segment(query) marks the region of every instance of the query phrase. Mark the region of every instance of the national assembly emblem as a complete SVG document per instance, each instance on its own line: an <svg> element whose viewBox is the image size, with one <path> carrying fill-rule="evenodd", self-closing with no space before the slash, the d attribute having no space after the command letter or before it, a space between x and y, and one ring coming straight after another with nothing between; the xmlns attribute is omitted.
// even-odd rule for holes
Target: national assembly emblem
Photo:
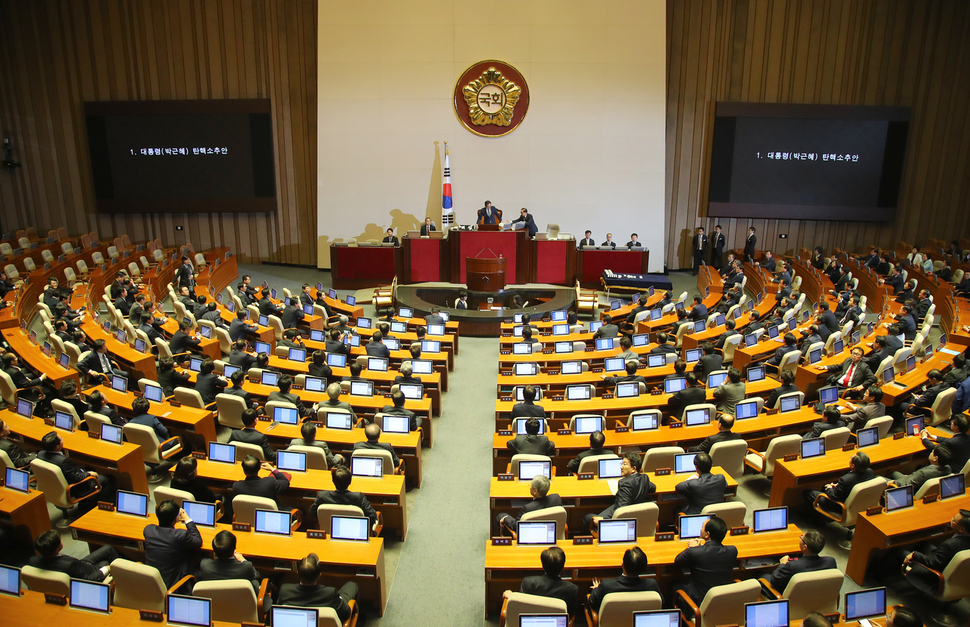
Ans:
<svg viewBox="0 0 970 627"><path fill-rule="evenodd" d="M473 133L487 137L497 137L505 135L515 130L525 117L529 103L529 90L524 78L514 67L500 61L491 60L477 63L466 70L459 79L454 89L454 103L457 116L464 126Z"/></svg>

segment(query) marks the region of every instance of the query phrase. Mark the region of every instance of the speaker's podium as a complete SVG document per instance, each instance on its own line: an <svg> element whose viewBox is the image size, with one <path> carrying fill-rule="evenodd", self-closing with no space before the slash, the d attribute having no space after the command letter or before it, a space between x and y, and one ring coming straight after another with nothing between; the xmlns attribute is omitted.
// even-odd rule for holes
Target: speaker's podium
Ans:
<svg viewBox="0 0 970 627"><path fill-rule="evenodd" d="M473 291L490 292L498 292L504 289L506 285L506 271L507 259L502 257L496 258L488 258L466 257L466 282L468 289Z"/></svg>

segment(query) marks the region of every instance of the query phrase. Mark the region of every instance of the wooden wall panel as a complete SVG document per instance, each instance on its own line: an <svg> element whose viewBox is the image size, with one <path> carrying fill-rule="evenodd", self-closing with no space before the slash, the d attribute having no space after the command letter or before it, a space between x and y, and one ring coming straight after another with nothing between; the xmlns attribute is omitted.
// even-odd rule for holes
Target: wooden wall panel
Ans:
<svg viewBox="0 0 970 627"><path fill-rule="evenodd" d="M709 233L717 221L726 230L729 246L741 247L748 225L757 227L759 242L783 252L818 245L858 250L869 244L893 246L900 241L919 244L931 237L948 239L970 236L970 109L965 105L970 99L970 3L955 0L668 0L667 191L669 206L667 263L671 269L690 266L689 238L694 228L704 226ZM708 165L714 102L724 100L762 102L906 106L912 108L912 125L896 220L888 223L829 222L806 220L719 220L706 216Z"/></svg>
<svg viewBox="0 0 970 627"><path fill-rule="evenodd" d="M65 226L73 234L96 230L102 238L128 233L134 242L161 237L166 246L190 241L199 249L228 244L245 261L267 261L306 265L316 265L316 0L0 0L0 117L0 127L13 144L14 158L25 165L12 173L0 171L0 221L5 232L31 225L43 230ZM266 98L272 99L279 210L274 214L207 214L97 215L87 161L82 102L91 100Z"/></svg>

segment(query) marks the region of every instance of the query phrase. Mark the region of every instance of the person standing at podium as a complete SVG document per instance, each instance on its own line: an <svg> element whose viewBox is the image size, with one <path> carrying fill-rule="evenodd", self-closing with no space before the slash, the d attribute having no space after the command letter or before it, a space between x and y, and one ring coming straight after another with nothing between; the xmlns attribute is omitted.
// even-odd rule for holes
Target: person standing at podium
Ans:
<svg viewBox="0 0 970 627"><path fill-rule="evenodd" d="M502 211L492 206L490 201L486 200L482 209L478 210L478 215L477 224L482 225L488 225L497 224L501 221L502 215Z"/></svg>
<svg viewBox="0 0 970 627"><path fill-rule="evenodd" d="M519 218L512 221L513 224L518 223L524 223L527 230L528 228L529 237L531 238L535 236L538 230L533 218L529 213L527 209L523 207L521 210Z"/></svg>

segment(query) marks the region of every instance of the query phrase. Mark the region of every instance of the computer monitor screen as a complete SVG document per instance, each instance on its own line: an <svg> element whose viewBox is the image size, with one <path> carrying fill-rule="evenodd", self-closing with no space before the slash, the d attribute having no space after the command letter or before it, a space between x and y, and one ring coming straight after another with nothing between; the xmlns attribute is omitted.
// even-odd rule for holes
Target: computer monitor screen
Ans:
<svg viewBox="0 0 970 627"><path fill-rule="evenodd" d="M699 320L694 323L694 327L693 332L696 333L702 333L705 329L707 323L703 320Z"/></svg>
<svg viewBox="0 0 970 627"><path fill-rule="evenodd" d="M885 492L885 500L887 513L911 507L913 506L913 499L914 497L912 484L900 487L887 489Z"/></svg>
<svg viewBox="0 0 970 627"><path fill-rule="evenodd" d="M784 396L778 400L781 414L799 410L801 402L799 395L796 394L791 396Z"/></svg>
<svg viewBox="0 0 970 627"><path fill-rule="evenodd" d="M916 356L912 355L910 355L907 359L906 363L907 367L907 371L911 371L915 368L916 364Z"/></svg>
<svg viewBox="0 0 970 627"><path fill-rule="evenodd" d="M261 384L268 386L277 386L279 380L280 374L274 371L264 370L261 374Z"/></svg>
<svg viewBox="0 0 970 627"><path fill-rule="evenodd" d="M113 374L111 384L112 389L119 392L123 394L127 392L127 384L128 382L126 377Z"/></svg>
<svg viewBox="0 0 970 627"><path fill-rule="evenodd" d="M555 352L559 354L564 353L569 353L573 352L573 343L568 341L564 341L560 342L555 342Z"/></svg>
<svg viewBox="0 0 970 627"><path fill-rule="evenodd" d="M346 367L347 357L346 355L338 353L327 353L326 357L327 359L327 364L332 367L339 367L341 368Z"/></svg>
<svg viewBox="0 0 970 627"><path fill-rule="evenodd" d="M637 334L632 336L633 347L638 347L645 346L649 344L649 334L643 333L645 334Z"/></svg>
<svg viewBox="0 0 970 627"><path fill-rule="evenodd" d="M29 473L12 467L7 467L5 473L5 484L7 488L24 493L29 493Z"/></svg>
<svg viewBox="0 0 970 627"><path fill-rule="evenodd" d="M270 623L275 627L316 627L319 621L318 610L314 608L306 608L282 606L275 606L271 608L271 619Z"/></svg>
<svg viewBox="0 0 970 627"><path fill-rule="evenodd" d="M161 387L156 385L146 385L144 391L144 397L151 401L156 402L162 402L163 396L163 391Z"/></svg>
<svg viewBox="0 0 970 627"><path fill-rule="evenodd" d="M604 359L604 370L607 372L619 372L625 370L625 360L620 357L612 357Z"/></svg>
<svg viewBox="0 0 970 627"><path fill-rule="evenodd" d="M357 297L348 295L345 299L346 304L351 306L355 306L356 304L356 298Z"/></svg>
<svg viewBox="0 0 970 627"><path fill-rule="evenodd" d="M684 389L686 386L686 377L672 377L664 380L664 390L666 394L672 394Z"/></svg>
<svg viewBox="0 0 970 627"><path fill-rule="evenodd" d="M412 375L430 375L433 371L433 362L429 360L412 360Z"/></svg>
<svg viewBox="0 0 970 627"><path fill-rule="evenodd" d="M524 362L514 364L514 374L518 376L535 376L538 372L538 364L533 362Z"/></svg>
<svg viewBox="0 0 970 627"><path fill-rule="evenodd" d="M551 479L551 461L521 461L519 464L519 471L518 480L523 481L532 481L535 477L540 475Z"/></svg>
<svg viewBox="0 0 970 627"><path fill-rule="evenodd" d="M552 335L554 336L569 335L569 326L566 324L557 324L552 326Z"/></svg>
<svg viewBox="0 0 970 627"><path fill-rule="evenodd" d="M516 324L521 324L523 320L523 314L519 313L513 315L513 323Z"/></svg>
<svg viewBox="0 0 970 627"><path fill-rule="evenodd" d="M757 334L753 333L749 333L744 336L745 347L751 347L757 344L758 338Z"/></svg>
<svg viewBox="0 0 970 627"><path fill-rule="evenodd" d="M720 373L713 373L708 376L707 387L710 389L714 389L721 385L727 378L727 373L722 372Z"/></svg>
<svg viewBox="0 0 970 627"><path fill-rule="evenodd" d="M801 443L801 459L807 459L825 455L825 443L824 438L813 438L815 439L803 440Z"/></svg>
<svg viewBox="0 0 970 627"><path fill-rule="evenodd" d="M613 350L613 338L598 338L595 344L597 351Z"/></svg>
<svg viewBox="0 0 970 627"><path fill-rule="evenodd" d="M776 339L779 335L779 330L778 326L771 326L766 329L769 339Z"/></svg>
<svg viewBox="0 0 970 627"><path fill-rule="evenodd" d="M100 431L101 440L104 441L116 444L121 444L123 440L123 431L122 427L113 424L103 423Z"/></svg>
<svg viewBox="0 0 970 627"><path fill-rule="evenodd" d="M268 355L272 355L272 350L270 344L260 341L256 341L254 345L254 349L257 354L264 353Z"/></svg>
<svg viewBox="0 0 970 627"><path fill-rule="evenodd" d="M360 335L349 333L344 336L344 344L353 347L359 347L361 340ZM399 340L392 338L383 338L385 339L381 342L390 349L388 350L397 350L399 347Z"/></svg>
<svg viewBox="0 0 970 627"><path fill-rule="evenodd" d="M407 323L398 321L392 321L390 327L390 331L393 333L407 333Z"/></svg>
<svg viewBox="0 0 970 627"><path fill-rule="evenodd" d="M708 424L711 420L711 413L709 408L705 408L701 409L687 410L684 413L684 418L687 427Z"/></svg>
<svg viewBox="0 0 970 627"><path fill-rule="evenodd" d="M940 482L940 499L946 499L955 496L963 495L965 492L965 476L962 474L956 474L942 478Z"/></svg>
<svg viewBox="0 0 970 627"><path fill-rule="evenodd" d="M350 413L338 412L327 412L325 424L327 428L335 429L348 430L352 429L352 416Z"/></svg>
<svg viewBox="0 0 970 627"><path fill-rule="evenodd" d="M747 378L747 382L750 383L758 382L764 380L766 375L764 366L751 366L753 367L748 367L746 372Z"/></svg>
<svg viewBox="0 0 970 627"><path fill-rule="evenodd" d="M548 613L544 614L520 614L519 617L518 627L567 627L569 623L569 615L564 613Z"/></svg>
<svg viewBox="0 0 970 627"><path fill-rule="evenodd" d="M291 361L302 362L306 361L306 349L300 348L294 348L290 347L288 354L288 359Z"/></svg>
<svg viewBox="0 0 970 627"><path fill-rule="evenodd" d="M702 354L701 349L689 349L685 351L685 361L688 363L698 362Z"/></svg>
<svg viewBox="0 0 970 627"><path fill-rule="evenodd" d="M636 413L631 415L631 429L635 431L654 430L659 428L659 424L658 415L654 413Z"/></svg>
<svg viewBox="0 0 970 627"><path fill-rule="evenodd" d="M0 594L16 596L20 596L20 569L0 565Z"/></svg>
<svg viewBox="0 0 970 627"><path fill-rule="evenodd" d="M74 431L74 418L72 414L66 412L56 411L55 413L54 426L57 428L69 431Z"/></svg>
<svg viewBox="0 0 970 627"><path fill-rule="evenodd" d="M525 326L521 325L513 327L513 337L522 337L524 332Z"/></svg>
<svg viewBox="0 0 970 627"><path fill-rule="evenodd" d="M820 362L822 358L822 354L823 350L822 348L816 348L809 352L808 360L810 364L814 364Z"/></svg>
<svg viewBox="0 0 970 627"><path fill-rule="evenodd" d="M59 355L58 362L62 368L68 368L70 363L70 357L65 351Z"/></svg>
<svg viewBox="0 0 970 627"><path fill-rule="evenodd" d="M269 321L268 316L264 315L259 315L257 319L257 322L259 326L267 326L269 325Z"/></svg>
<svg viewBox="0 0 970 627"><path fill-rule="evenodd" d="M578 361L563 361L560 366L562 374L580 374L582 371L582 362Z"/></svg>
<svg viewBox="0 0 970 627"><path fill-rule="evenodd" d="M920 416L906 419L905 427L905 431L908 435L919 436L924 427L924 417Z"/></svg>
<svg viewBox="0 0 970 627"><path fill-rule="evenodd" d="M589 434L594 432L603 430L603 417L599 416L590 416L586 417L575 417L575 434Z"/></svg>
<svg viewBox="0 0 970 627"><path fill-rule="evenodd" d="M844 605L846 621L858 621L863 619L884 616L886 612L886 587L877 588L845 593Z"/></svg>
<svg viewBox="0 0 970 627"><path fill-rule="evenodd" d="M234 313L235 311L235 302L231 301L226 304L227 309L230 313Z"/></svg>
<svg viewBox="0 0 970 627"><path fill-rule="evenodd" d="M841 353L844 349L844 340L839 339L834 342L833 347L833 354L837 354Z"/></svg>
<svg viewBox="0 0 970 627"><path fill-rule="evenodd" d="M32 417L33 404L31 401L24 399L17 399L16 411L15 413L23 417L28 419Z"/></svg>
<svg viewBox="0 0 970 627"><path fill-rule="evenodd" d="M602 519L599 524L599 544L636 542L636 519Z"/></svg>
<svg viewBox="0 0 970 627"><path fill-rule="evenodd" d="M235 447L229 444L223 444L215 442L210 442L209 445L208 459L214 462L235 463Z"/></svg>
<svg viewBox="0 0 970 627"><path fill-rule="evenodd" d="M442 324L428 324L426 330L426 334L429 336L445 336L445 326Z"/></svg>
<svg viewBox="0 0 970 627"><path fill-rule="evenodd" d="M589 400L591 397L591 390L589 385L582 384L584 385L570 385L566 387L566 400Z"/></svg>
<svg viewBox="0 0 970 627"><path fill-rule="evenodd" d="M206 339L211 339L212 335L212 328L208 326L204 325L199 328L201 336Z"/></svg>
<svg viewBox="0 0 970 627"><path fill-rule="evenodd" d="M741 420L756 417L758 414L758 404L756 400L750 400L737 403L736 408L736 419Z"/></svg>
<svg viewBox="0 0 970 627"><path fill-rule="evenodd" d="M598 460L598 470L597 475L600 479L619 478L621 475L622 458L610 458L608 459L602 459Z"/></svg>
<svg viewBox="0 0 970 627"><path fill-rule="evenodd" d="M172 594L168 594L166 601L166 612L169 624L190 627L207 627L211 624L210 611L210 599Z"/></svg>
<svg viewBox="0 0 970 627"><path fill-rule="evenodd" d="M753 519L754 525L754 532L778 531L787 529L788 525L787 516L788 512L787 507L776 507L772 508L755 510Z"/></svg>
<svg viewBox="0 0 970 627"><path fill-rule="evenodd" d="M303 311L305 315L314 315L314 309L313 305L309 304L307 304L303 306Z"/></svg>
<svg viewBox="0 0 970 627"><path fill-rule="evenodd" d="M101 612L109 612L109 596L110 586L107 584L99 583L78 579L70 579L70 591L69 604L71 608Z"/></svg>
<svg viewBox="0 0 970 627"><path fill-rule="evenodd" d="M127 337L125 330L121 329L116 332L115 337L118 342L122 343L126 343ZM34 336L33 339L36 344L36 336Z"/></svg>
<svg viewBox="0 0 970 627"><path fill-rule="evenodd" d="M666 365L666 354L654 354L647 356L647 362L648 368L653 368L662 367Z"/></svg>
<svg viewBox="0 0 970 627"><path fill-rule="evenodd" d="M551 312L551 320L554 322L561 322L567 320L567 312L564 310L556 310Z"/></svg>
<svg viewBox="0 0 970 627"><path fill-rule="evenodd" d="M406 399L411 400L421 400L423 396L423 385L419 383L399 383L399 389Z"/></svg>
<svg viewBox="0 0 970 627"><path fill-rule="evenodd" d="M837 386L828 386L818 389L821 404L826 405L837 402L839 395Z"/></svg>
<svg viewBox="0 0 970 627"><path fill-rule="evenodd" d="M408 416L388 415L384 415L382 418L382 430L389 433L408 433L410 430L410 420Z"/></svg>
<svg viewBox="0 0 970 627"><path fill-rule="evenodd" d="M650 320L653 321L659 320L663 316L663 312L662 308L656 308L650 310Z"/></svg>
<svg viewBox="0 0 970 627"><path fill-rule="evenodd" d="M623 301L622 301L618 299L612 299L610 302L610 311L615 310L623 307L624 305Z"/></svg>
<svg viewBox="0 0 970 627"><path fill-rule="evenodd" d="M116 496L116 508L119 513L143 517L147 516L148 512L148 504L149 498L147 494L143 494L121 490L118 490Z"/></svg>
<svg viewBox="0 0 970 627"><path fill-rule="evenodd" d="M651 611L634 612L634 627L679 627L681 620L681 614L679 610L649 610Z"/></svg>
<svg viewBox="0 0 970 627"><path fill-rule="evenodd" d="M634 398L639 396L640 392L640 382L623 382L616 385L616 394L617 398Z"/></svg>
<svg viewBox="0 0 970 627"><path fill-rule="evenodd" d="M256 509L254 532L283 536L289 536L291 532L290 525L290 512L287 510L283 511L271 510L264 510Z"/></svg>
<svg viewBox="0 0 970 627"><path fill-rule="evenodd" d="M788 627L789 623L789 601L786 599L751 603L745 603L745 627Z"/></svg>
<svg viewBox="0 0 970 627"><path fill-rule="evenodd" d="M325 333L321 330L310 330L310 340L318 342L325 342L326 338Z"/></svg>
<svg viewBox="0 0 970 627"><path fill-rule="evenodd" d="M520 521L518 525L518 534L517 543L520 545L555 545L556 541L556 525L555 521Z"/></svg>
<svg viewBox="0 0 970 627"><path fill-rule="evenodd" d="M350 395L355 396L360 396L369 397L373 396L373 389L374 385L372 381L350 381Z"/></svg>
<svg viewBox="0 0 970 627"><path fill-rule="evenodd" d="M240 366L229 364L224 364L223 369L223 376L228 379L236 372L242 369Z"/></svg>
<svg viewBox="0 0 970 627"><path fill-rule="evenodd" d="M695 472L694 459L698 453L690 453L688 454L681 454L675 455L675 473L691 473Z"/></svg>
<svg viewBox="0 0 970 627"><path fill-rule="evenodd" d="M894 367L890 366L883 369L883 376L884 384L888 384L894 381L895 376Z"/></svg>
<svg viewBox="0 0 970 627"><path fill-rule="evenodd" d="M383 459L379 457L355 456L351 460L351 466L352 474L358 476L377 477L381 477L383 473Z"/></svg>
<svg viewBox="0 0 970 627"><path fill-rule="evenodd" d="M307 467L306 462L306 453L295 451L279 451L277 458L277 467L282 470L300 472L306 472Z"/></svg>
<svg viewBox="0 0 970 627"><path fill-rule="evenodd" d="M388 359L381 357L368 357L367 362L367 370L378 372L387 372L389 368L389 363Z"/></svg>
<svg viewBox="0 0 970 627"><path fill-rule="evenodd" d="M216 523L216 507L214 503L191 501L186 500L181 504L186 513L197 525L208 527L214 527Z"/></svg>
<svg viewBox="0 0 970 627"><path fill-rule="evenodd" d="M872 428L859 429L857 432L857 440L859 448L868 447L879 443L879 432L878 427L870 427Z"/></svg>
<svg viewBox="0 0 970 627"><path fill-rule="evenodd" d="M333 516L331 520L331 537L335 540L339 540L360 541L365 542L369 540L369 532L370 528L369 519L365 517L339 516Z"/></svg>
<svg viewBox="0 0 970 627"><path fill-rule="evenodd" d="M136 338L134 342L134 349L140 352L145 353L147 348L146 344L144 340L140 338Z"/></svg>
<svg viewBox="0 0 970 627"><path fill-rule="evenodd" d="M704 523L713 516L709 514L700 514L698 515L685 515L680 517L679 522L679 535L680 539L699 538L703 529Z"/></svg>
<svg viewBox="0 0 970 627"><path fill-rule="evenodd" d="M533 342L522 341L513 345L512 353L517 355L532 354L533 348Z"/></svg>
<svg viewBox="0 0 970 627"><path fill-rule="evenodd" d="M514 430L517 435L527 435L526 426L529 419L527 418L516 418L514 421ZM539 429L538 434L545 434L546 421L542 419L538 419L539 425Z"/></svg>
<svg viewBox="0 0 970 627"><path fill-rule="evenodd" d="M398 311L398 317L402 318L409 319L413 317L413 309L405 307L401 307Z"/></svg>
<svg viewBox="0 0 970 627"><path fill-rule="evenodd" d="M372 319L365 317L358 317L356 320L356 327L363 329L372 329Z"/></svg>

